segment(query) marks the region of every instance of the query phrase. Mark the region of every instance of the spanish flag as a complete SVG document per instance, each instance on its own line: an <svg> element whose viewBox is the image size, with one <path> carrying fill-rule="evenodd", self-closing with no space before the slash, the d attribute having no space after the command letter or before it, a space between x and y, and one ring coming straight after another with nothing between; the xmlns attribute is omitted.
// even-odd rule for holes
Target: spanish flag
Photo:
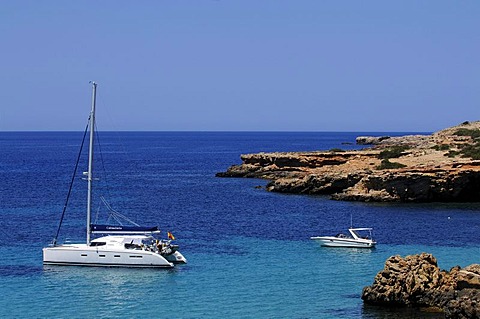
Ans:
<svg viewBox="0 0 480 319"><path fill-rule="evenodd" d="M170 232L168 232L167 235L169 239L174 240L175 240L175 239L174 235Z"/></svg>

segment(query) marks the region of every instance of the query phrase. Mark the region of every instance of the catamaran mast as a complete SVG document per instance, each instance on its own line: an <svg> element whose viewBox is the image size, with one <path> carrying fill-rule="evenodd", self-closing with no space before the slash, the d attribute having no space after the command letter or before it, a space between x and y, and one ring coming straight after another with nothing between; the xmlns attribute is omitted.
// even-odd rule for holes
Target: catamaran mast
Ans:
<svg viewBox="0 0 480 319"><path fill-rule="evenodd" d="M93 176L92 172L93 166L93 157L94 139L95 117L96 92L97 83L91 81L92 85L92 106L89 120L90 130L89 153L88 164L87 181L88 185L87 200L87 245L91 244L90 243L90 236L91 232L90 228L91 220L91 212L92 190L92 184Z"/></svg>

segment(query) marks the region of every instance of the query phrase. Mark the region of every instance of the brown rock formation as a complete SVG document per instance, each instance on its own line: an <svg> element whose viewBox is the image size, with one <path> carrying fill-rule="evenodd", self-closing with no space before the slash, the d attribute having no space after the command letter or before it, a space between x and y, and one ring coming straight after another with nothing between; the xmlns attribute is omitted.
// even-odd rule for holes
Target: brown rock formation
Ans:
<svg viewBox="0 0 480 319"><path fill-rule="evenodd" d="M359 138L362 143L375 143L372 148L356 151L330 151L250 154L240 156L243 164L231 166L226 172L218 173L219 177L243 177L262 178L271 180L265 189L277 192L332 195L335 200L381 201L421 201L425 202L438 201L480 201L480 161L471 158L480 158L480 144L477 136L480 136L480 122L467 123L440 131L431 135L415 135L399 137Z"/></svg>
<svg viewBox="0 0 480 319"><path fill-rule="evenodd" d="M447 272L438 268L436 258L429 254L423 253L419 255L414 255L403 258L399 256L392 256L386 261L384 269L377 274L372 285L364 288L361 296L365 303L384 306L393 306L424 307L440 309L445 312L446 318L480 318L480 265L471 265L461 269L458 265Z"/></svg>

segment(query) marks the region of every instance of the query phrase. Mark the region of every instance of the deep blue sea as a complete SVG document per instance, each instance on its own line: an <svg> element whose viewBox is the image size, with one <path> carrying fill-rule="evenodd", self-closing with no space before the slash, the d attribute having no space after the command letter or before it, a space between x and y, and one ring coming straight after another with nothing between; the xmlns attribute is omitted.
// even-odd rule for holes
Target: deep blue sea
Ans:
<svg viewBox="0 0 480 319"><path fill-rule="evenodd" d="M246 153L280 151L301 151L356 148L354 137L368 133L184 132L100 132L95 167L99 180L96 184L95 197L104 196L115 209L138 223L159 225L163 232L172 231L189 263L170 270L42 266L42 248L50 243L55 234L68 190L83 132L0 132L0 317L5 318L373 318L434 318L431 314L364 306L360 297L363 287L370 284L389 256L428 252L435 255L443 269L480 262L480 204L386 204L331 201L328 197L270 193L255 187L267 185L265 180L218 178L214 174L241 162L240 155ZM84 241L86 185L80 174L87 170L83 156L74 184L74 189L60 233L61 241ZM322 235L333 235L348 228L352 217L355 226L374 227L378 248L371 250L323 248L308 237ZM93 213L101 218L104 209L96 202Z"/></svg>

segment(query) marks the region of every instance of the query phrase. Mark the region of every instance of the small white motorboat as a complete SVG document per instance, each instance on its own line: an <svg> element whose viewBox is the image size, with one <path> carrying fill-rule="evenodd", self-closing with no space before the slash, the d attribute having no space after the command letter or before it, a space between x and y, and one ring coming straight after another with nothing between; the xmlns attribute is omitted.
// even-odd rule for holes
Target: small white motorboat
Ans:
<svg viewBox="0 0 480 319"><path fill-rule="evenodd" d="M371 248L375 247L376 243L373 239L372 234L372 228L348 228L350 235L346 235L341 233L334 236L311 237L312 240L315 240L320 242L322 246L329 247L335 247L358 248Z"/></svg>

